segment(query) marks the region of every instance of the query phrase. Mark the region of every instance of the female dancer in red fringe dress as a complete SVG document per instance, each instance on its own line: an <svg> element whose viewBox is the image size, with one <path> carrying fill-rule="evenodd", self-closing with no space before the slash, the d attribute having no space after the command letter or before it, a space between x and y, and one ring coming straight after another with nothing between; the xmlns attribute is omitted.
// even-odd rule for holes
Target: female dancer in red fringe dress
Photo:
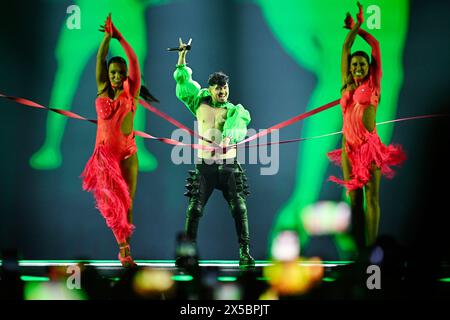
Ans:
<svg viewBox="0 0 450 320"><path fill-rule="evenodd" d="M342 55L342 76L341 103L343 115L343 131L342 148L328 153L329 158L337 164L342 165L344 181L333 176L330 180L345 186L350 197L352 212L352 233L359 249L372 245L377 237L380 214L379 197L380 174L382 174L390 178L395 174L390 166L399 164L405 160L405 155L400 146L384 145L377 134L375 121L377 107L380 99L381 61L379 43L373 36L360 28L363 21L363 12L361 4L358 2L359 11L356 25L348 12L345 21L345 28L350 29L344 43ZM364 51L359 51L349 54L357 33L372 47L372 62ZM364 212L364 195L366 202L366 212Z"/></svg>
<svg viewBox="0 0 450 320"><path fill-rule="evenodd" d="M97 59L96 75L98 91L96 106L98 121L95 149L82 174L84 190L93 192L97 207L105 219L108 227L112 229L120 249L118 257L124 267L135 267L136 265L130 254L129 240L134 228L132 221L133 198L135 194L138 168L137 150L133 128L133 123L139 95L140 94L149 101L158 101L153 98L145 87L140 87L140 71L137 58L133 50L113 24L109 15L100 31L105 32L104 38L99 48ZM113 57L106 65L106 59L111 38L117 39L125 51L130 64L128 75L126 61L120 57Z"/></svg>

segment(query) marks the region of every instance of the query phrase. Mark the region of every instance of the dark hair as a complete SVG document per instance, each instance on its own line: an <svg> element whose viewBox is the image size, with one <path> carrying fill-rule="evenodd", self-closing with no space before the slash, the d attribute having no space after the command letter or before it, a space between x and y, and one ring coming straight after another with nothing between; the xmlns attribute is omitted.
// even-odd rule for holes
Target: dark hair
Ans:
<svg viewBox="0 0 450 320"><path fill-rule="evenodd" d="M111 65L113 63L121 63L125 65L126 67L127 65L127 63L125 59L119 56L115 56L111 58L110 58L107 65L109 71L110 64Z"/></svg>
<svg viewBox="0 0 450 320"><path fill-rule="evenodd" d="M368 54L366 52L362 51L356 51L352 53L349 58L349 63L353 57L356 56L360 56L365 58L369 66L370 66L370 58Z"/></svg>
<svg viewBox="0 0 450 320"><path fill-rule="evenodd" d="M148 102L159 102L159 100L152 95L149 90L145 85L141 85L140 90L140 96L145 100ZM109 71L109 68L110 64L115 63L121 63L125 65L127 68L127 63L125 59L119 56L115 56L111 58L110 58L107 65Z"/></svg>
<svg viewBox="0 0 450 320"><path fill-rule="evenodd" d="M140 95L142 98L148 102L159 102L159 100L152 95L149 90L145 85L141 85L140 91Z"/></svg>
<svg viewBox="0 0 450 320"><path fill-rule="evenodd" d="M220 71L219 72L215 72L209 76L208 81L208 85L211 86L217 85L220 86L224 86L228 83L229 77L224 73Z"/></svg>

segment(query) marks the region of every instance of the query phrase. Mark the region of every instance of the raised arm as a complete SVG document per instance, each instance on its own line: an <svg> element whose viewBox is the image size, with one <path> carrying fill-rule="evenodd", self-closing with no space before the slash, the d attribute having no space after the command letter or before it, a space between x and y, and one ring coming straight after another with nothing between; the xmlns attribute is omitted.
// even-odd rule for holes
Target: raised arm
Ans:
<svg viewBox="0 0 450 320"><path fill-rule="evenodd" d="M349 72L349 59L351 52L351 48L355 40L357 34L361 24L359 21L355 24L350 14L348 12L345 20L345 24L344 28L350 29L349 33L348 33L343 45L341 61L341 69L342 83L344 88L347 83L347 79Z"/></svg>
<svg viewBox="0 0 450 320"><path fill-rule="evenodd" d="M381 55L379 43L372 35L363 29L359 29L358 34L371 46L372 50L372 54L371 68L370 73L373 78L374 84L376 87L380 88L381 74L382 76L381 65Z"/></svg>
<svg viewBox="0 0 450 320"><path fill-rule="evenodd" d="M140 83L141 77L139 63L136 55L134 51L127 41L124 38L112 22L110 14L107 20L106 31L111 33L112 37L118 40L123 48L127 56L129 64L128 69L128 78L130 90L130 94L135 97L139 96Z"/></svg>
<svg viewBox="0 0 450 320"><path fill-rule="evenodd" d="M97 54L96 69L96 78L98 94L104 91L107 87L109 83L107 67L106 59L107 53L108 55L110 41L112 37L110 33L106 32L104 26L100 26L100 31L105 32L104 37L101 43Z"/></svg>
<svg viewBox="0 0 450 320"><path fill-rule="evenodd" d="M192 42L192 38L191 37L187 44L184 44L181 38L179 38L179 56L177 65L186 65L186 56L188 49L190 46Z"/></svg>
<svg viewBox="0 0 450 320"><path fill-rule="evenodd" d="M202 96L201 91L205 92L205 89L201 90L200 86L197 82L192 79L192 70L186 66L186 60L187 46L191 44L192 39L187 43L189 44L184 44L180 37L180 48L178 62L176 66L176 69L173 75L176 82L176 95L178 99L182 101L191 112L196 116L196 108L197 110L199 100Z"/></svg>

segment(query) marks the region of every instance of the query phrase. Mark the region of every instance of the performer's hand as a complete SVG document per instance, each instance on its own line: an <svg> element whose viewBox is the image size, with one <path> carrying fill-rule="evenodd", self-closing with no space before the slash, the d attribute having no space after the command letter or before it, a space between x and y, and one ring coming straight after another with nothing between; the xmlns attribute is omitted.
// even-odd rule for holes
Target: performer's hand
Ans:
<svg viewBox="0 0 450 320"><path fill-rule="evenodd" d="M112 35L109 33L105 31L105 26L101 25L99 29L99 31L104 33L104 37L110 39L112 38Z"/></svg>
<svg viewBox="0 0 450 320"><path fill-rule="evenodd" d="M112 33L110 29L110 25L108 21L110 14L105 21L104 25L100 25L99 27L99 31L105 33L105 37L110 38L112 38Z"/></svg>
<svg viewBox="0 0 450 320"><path fill-rule="evenodd" d="M101 31L103 30L106 34L107 33L113 38L120 40L122 39L122 35L114 25L112 22L111 15L111 13L110 13L107 18L105 22L105 26L101 26L100 32Z"/></svg>
<svg viewBox="0 0 450 320"><path fill-rule="evenodd" d="M364 22L364 15L363 8L360 2L358 0L357 4L359 9L359 12L357 14L357 20L360 25Z"/></svg>
<svg viewBox="0 0 450 320"><path fill-rule="evenodd" d="M353 19L350 13L348 12L347 11L346 17L344 21L344 28L349 29L351 30L354 26L354 24L355 24Z"/></svg>
<svg viewBox="0 0 450 320"><path fill-rule="evenodd" d="M122 38L122 36L118 29L117 29L113 23L111 17L111 13L109 16L110 27L112 31L112 37L118 40L121 40Z"/></svg>
<svg viewBox="0 0 450 320"><path fill-rule="evenodd" d="M188 51L188 46L190 46L192 42L192 38L190 38L187 44L183 43L182 39L181 38L180 36L179 41L179 50L180 48L179 52L181 53L185 53L184 54Z"/></svg>
<svg viewBox="0 0 450 320"><path fill-rule="evenodd" d="M179 41L179 51L178 65L186 65L186 55L188 51L188 46L190 46L192 41L192 37L187 44L183 43L183 42L180 36Z"/></svg>
<svg viewBox="0 0 450 320"><path fill-rule="evenodd" d="M112 36L111 23L110 25L111 14L109 14L106 19L104 24L100 26L99 31L104 32Z"/></svg>

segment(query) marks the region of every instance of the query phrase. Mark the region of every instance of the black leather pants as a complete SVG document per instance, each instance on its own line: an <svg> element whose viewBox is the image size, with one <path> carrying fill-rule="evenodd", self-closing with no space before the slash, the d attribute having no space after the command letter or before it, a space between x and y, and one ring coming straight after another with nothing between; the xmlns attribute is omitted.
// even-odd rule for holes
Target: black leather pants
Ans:
<svg viewBox="0 0 450 320"><path fill-rule="evenodd" d="M248 246L249 242L249 230L246 203L246 198L249 194L248 190L247 179L239 163L235 162L231 164L205 164L207 163L196 164L195 170L189 171L186 187L189 190L184 194L189 197L189 203L186 214L185 231L190 239L195 242L197 237L198 224L200 219L203 214L203 209L215 188L221 190L229 206L232 215L235 221L235 226L239 244Z"/></svg>

